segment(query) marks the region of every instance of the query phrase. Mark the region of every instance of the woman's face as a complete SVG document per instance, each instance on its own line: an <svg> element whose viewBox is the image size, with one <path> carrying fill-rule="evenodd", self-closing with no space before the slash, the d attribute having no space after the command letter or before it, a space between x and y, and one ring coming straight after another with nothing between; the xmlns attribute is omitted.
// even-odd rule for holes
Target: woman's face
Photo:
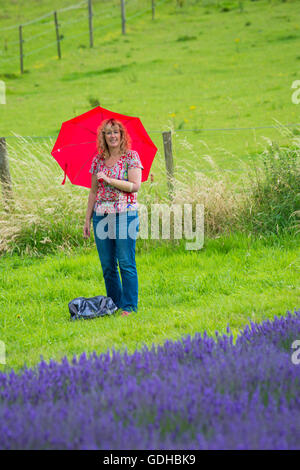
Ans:
<svg viewBox="0 0 300 470"><path fill-rule="evenodd" d="M110 126L110 125L105 128L105 136L106 142L109 148L109 150L117 149L120 147L121 137L119 126Z"/></svg>

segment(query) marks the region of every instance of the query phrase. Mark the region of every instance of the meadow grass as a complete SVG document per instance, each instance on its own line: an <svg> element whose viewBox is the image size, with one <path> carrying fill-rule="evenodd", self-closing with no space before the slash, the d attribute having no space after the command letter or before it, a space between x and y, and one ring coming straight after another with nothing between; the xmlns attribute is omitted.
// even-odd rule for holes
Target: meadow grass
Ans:
<svg viewBox="0 0 300 470"><path fill-rule="evenodd" d="M59 170L53 159L49 165L46 155L47 145L35 145L35 154L31 153L32 147L22 138L18 144L24 148L23 159L11 158L14 187L14 209L10 212L2 211L0 229L1 237L0 280L2 288L0 296L1 319L0 338L7 345L7 365L3 370L20 369L24 362L28 365L35 365L42 355L47 359L95 351L100 353L113 348L122 350L126 347L131 352L145 344L162 343L168 338L177 339L183 335L206 331L213 335L216 330L223 332L229 324L235 336L248 320L258 321L296 309L299 295L299 238L293 230L265 233L263 229L251 237L251 217L243 215L241 201L253 203L248 192L246 200L233 189L229 192L229 186L217 167L215 169L219 179L213 180L202 174L196 175L193 184L187 185L182 181L175 181L174 203L204 203L206 232L208 237L202 250L186 251L184 240L137 240L137 259L140 287L139 313L127 319L116 315L91 321L80 321L75 324L69 321L68 302L78 296L106 295L103 278L93 239L83 241L82 232L88 190L70 185L58 186ZM278 166L274 172L268 170L265 187L263 174L259 177L260 189L267 188L269 205L264 204L254 209L261 219L272 227L275 212L271 201L283 203L287 197L289 204L294 204L299 184L297 163L289 168L287 178ZM154 202L168 202L157 184L147 182L138 199L150 206ZM277 161L291 164L288 151L279 148L280 159L268 160L271 165ZM288 224L292 205L287 205L281 215L284 223ZM276 183L283 192L279 198L272 177L279 174L283 181ZM235 233L240 223L244 233ZM246 182L251 187L253 180Z"/></svg>
<svg viewBox="0 0 300 470"><path fill-rule="evenodd" d="M291 145L291 136L274 129L193 132L186 129L251 127L298 121L298 109L291 101L291 85L298 74L300 33L297 18L297 2L266 1L231 3L228 12L222 2L199 2L186 0L181 9L176 1L166 1L158 8L155 22L147 13L128 21L126 38L121 36L119 12L111 8L118 3L104 2L112 10L94 18L96 27L100 27L114 20L112 25L95 36L95 49L89 50L86 25L79 23L62 24L72 18L61 15L63 60L57 61L55 46L25 57L25 75L19 76L17 45L12 45L0 55L0 79L5 80L7 88L7 104L0 107L1 135L53 135L54 139L38 140L12 138L7 140L17 208L13 215L1 213L1 250L12 249L13 253L0 257L1 293L0 340L5 341L7 350L7 366L0 365L0 370L21 369L24 364L35 365L42 355L46 360L95 351L99 353L112 348L133 351L145 344L159 343L199 331L224 331L228 323L235 335L249 320L260 321L299 307L299 240L291 234L254 238L244 233L221 235L222 230L237 220L236 197L240 197L246 163L258 161L265 148L267 138L275 141L282 147ZM144 183L139 196L142 203L165 199L167 193L161 131L172 129L178 202L187 202L195 196L204 198L209 210L208 222L215 239L206 238L203 250L186 252L183 242L137 242L137 259L140 287L139 313L128 318L116 316L88 321L70 322L67 304L74 297L106 294L97 253L92 240L82 243L82 228L87 200L87 190L70 185L60 186L63 175L49 153L62 122L93 107L98 102L104 107L126 114L139 116L159 150L153 164L154 184ZM62 6L58 0L33 2L3 0L1 27L30 19ZM23 31L26 36L43 33L47 20ZM41 35L37 44L25 43L25 52L44 46L50 39ZM10 30L3 35L3 43L16 40L16 31ZM129 2L132 14L138 11L136 0ZM295 137L300 130L296 127L290 130ZM102 4L95 2L95 12ZM39 259L28 255L45 255Z"/></svg>
<svg viewBox="0 0 300 470"><path fill-rule="evenodd" d="M206 240L202 250L186 251L184 241L172 246L167 242L153 242L152 249L144 250L140 239L137 243L137 264L139 276L139 312L129 317L121 317L119 313L109 317L71 322L67 303L75 297L105 295L104 282L96 248L80 248L67 254L48 255L42 259L6 255L0 258L1 293L0 304L1 313L0 338L6 343L7 364L0 366L1 370L8 371L12 368L19 371L24 364L34 366L42 356L47 361L51 358L59 360L65 355L70 358L83 352L104 352L112 349L132 352L144 344L161 343L168 339L179 339L182 335L206 331L210 335L214 335L215 331L224 332L229 324L234 336L251 320L258 321L280 315L299 307L299 270L300 266L299 245L296 239L291 237L275 237L271 240L255 239L239 234L221 237L214 240Z"/></svg>

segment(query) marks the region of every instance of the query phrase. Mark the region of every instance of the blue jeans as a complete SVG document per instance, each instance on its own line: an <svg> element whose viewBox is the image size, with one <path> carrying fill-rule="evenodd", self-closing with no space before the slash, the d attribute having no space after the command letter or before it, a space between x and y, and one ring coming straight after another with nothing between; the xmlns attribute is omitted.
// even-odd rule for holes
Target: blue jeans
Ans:
<svg viewBox="0 0 300 470"><path fill-rule="evenodd" d="M106 288L107 296L112 298L117 307L127 311L137 311L138 297L138 279L135 258L135 252L136 240L139 227L139 220L138 213L135 209L134 211L122 212L115 214L96 215L95 210L93 213L93 225L95 240L102 268ZM118 270L118 264L119 266L122 282L121 282Z"/></svg>

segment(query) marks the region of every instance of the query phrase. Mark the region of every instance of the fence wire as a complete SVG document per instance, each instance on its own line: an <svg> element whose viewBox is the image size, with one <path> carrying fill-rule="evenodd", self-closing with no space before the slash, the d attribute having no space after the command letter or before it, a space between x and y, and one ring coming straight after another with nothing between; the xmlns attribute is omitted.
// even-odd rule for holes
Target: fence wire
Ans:
<svg viewBox="0 0 300 470"><path fill-rule="evenodd" d="M218 132L229 131L242 131L247 130L270 129L275 129L289 127L293 127L300 126L300 123L291 123L287 124L280 124L272 126L255 126L251 127L233 128L209 128L187 129L171 129L172 134L176 134L179 132L185 133L186 132L199 132L214 131ZM2 138L9 139L18 139L22 138L27 139L56 139L58 135L38 136L18 136L5 136ZM157 133L162 134L163 130L159 130L147 128L147 133ZM168 127L166 131L170 130Z"/></svg>
<svg viewBox="0 0 300 470"><path fill-rule="evenodd" d="M62 45L64 41L88 35L88 21L87 0L81 2L65 8L56 9L57 12L66 12L72 10L77 10L84 7L86 11L85 17L81 14L79 18L75 18L68 21L62 20L58 15L59 33L61 36L60 41ZM119 26L121 22L120 1L116 3L112 3L109 8L102 9L97 2L97 10L93 5L93 32L100 31L110 28L115 28ZM0 63L15 62L20 59L20 54L15 50L12 55L7 55L7 50L8 46L16 46L20 44L20 41L9 41L5 40L4 43L5 56L0 57ZM54 31L54 23L49 21L45 24L39 26L42 27L47 26L47 31L43 31L33 35L26 37L26 29L23 33L22 41L24 46L36 39L44 36L50 34L50 30ZM30 57L58 43L53 40L41 46L27 52L25 46L22 54L23 58ZM152 4L150 0L143 2L147 7L135 13L126 16L126 23L134 19L142 16L152 10ZM79 32L69 35L64 28L69 25L81 23L86 22L87 26L84 31ZM53 11L33 20L22 23L22 27L36 24L44 19L54 15ZM110 15L110 22L107 24L97 24L98 21L103 19L104 15L109 12L116 12L116 15ZM128 2L132 6L140 7L142 3L135 0L131 0ZM19 24L0 29L0 32L15 28L19 28ZM167 1L167 0L155 1L156 8Z"/></svg>
<svg viewBox="0 0 300 470"><path fill-rule="evenodd" d="M54 12L52 11L30 21L24 22L21 23L22 26L26 26L39 22L44 19L53 15ZM86 1L83 1L77 4L71 5L68 7L63 8L55 10L58 12L63 12L79 8L84 5L86 6ZM12 25L8 27L2 28L1 27L0 32L7 31L13 29L19 28L20 24L20 21L18 24Z"/></svg>

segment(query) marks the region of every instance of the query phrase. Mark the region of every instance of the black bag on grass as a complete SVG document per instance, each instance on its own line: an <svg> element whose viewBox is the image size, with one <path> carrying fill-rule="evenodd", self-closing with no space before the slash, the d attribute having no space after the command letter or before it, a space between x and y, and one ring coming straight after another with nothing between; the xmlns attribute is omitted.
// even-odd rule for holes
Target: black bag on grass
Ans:
<svg viewBox="0 0 300 470"><path fill-rule="evenodd" d="M110 297L100 296L95 296L97 297L87 298L81 297L73 299L68 305L71 316L71 320L82 319L90 319L107 315L113 314L118 308L114 303Z"/></svg>

